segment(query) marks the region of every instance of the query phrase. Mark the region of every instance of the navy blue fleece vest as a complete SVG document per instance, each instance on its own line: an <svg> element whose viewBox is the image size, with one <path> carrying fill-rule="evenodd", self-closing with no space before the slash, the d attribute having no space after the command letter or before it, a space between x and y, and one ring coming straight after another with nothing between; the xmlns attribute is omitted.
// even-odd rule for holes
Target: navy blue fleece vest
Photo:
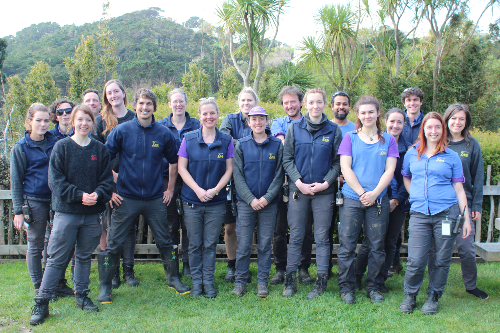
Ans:
<svg viewBox="0 0 500 333"><path fill-rule="evenodd" d="M229 121L230 121L232 128L232 135L234 139L238 140L246 136L250 135L251 131L250 127L248 126L246 121L243 120L242 113L240 112L236 114L231 114L227 115Z"/></svg>
<svg viewBox="0 0 500 333"><path fill-rule="evenodd" d="M296 166L302 178L302 183L311 184L316 182L320 183L324 182L324 178L331 167L333 158L332 153L332 147L334 143L334 139L337 125L329 121L317 132L313 136L307 129L306 119L302 117L302 120L293 124L295 147L295 153L294 158Z"/></svg>
<svg viewBox="0 0 500 333"><path fill-rule="evenodd" d="M254 196L258 199L265 195L275 176L278 152L281 142L281 140L270 135L263 143L259 144L253 139L252 134L239 140L243 154L244 168L243 170L246 183ZM277 202L278 198L277 195L272 202ZM241 200L238 194L236 199Z"/></svg>
<svg viewBox="0 0 500 333"><path fill-rule="evenodd" d="M186 141L186 150L189 155L188 162L188 171L197 184L202 188L206 190L216 186L226 171L226 161L228 148L231 142L231 136L216 130L215 140L210 147L203 141L202 132L202 127L198 130L187 133L184 137ZM226 191L225 186L213 199L206 203L202 203L191 188L184 183L181 192L181 199L189 203L201 205L213 205L222 203L226 201Z"/></svg>
<svg viewBox="0 0 500 333"><path fill-rule="evenodd" d="M51 192L48 183L48 168L51 154L54 146L58 139L58 138L48 131L45 135L46 140L47 138L47 143L45 151L38 147L30 137L28 132L26 132L24 138L17 142L22 147L27 159L27 167L24 178L23 189L24 194L28 196L42 198L51 198Z"/></svg>

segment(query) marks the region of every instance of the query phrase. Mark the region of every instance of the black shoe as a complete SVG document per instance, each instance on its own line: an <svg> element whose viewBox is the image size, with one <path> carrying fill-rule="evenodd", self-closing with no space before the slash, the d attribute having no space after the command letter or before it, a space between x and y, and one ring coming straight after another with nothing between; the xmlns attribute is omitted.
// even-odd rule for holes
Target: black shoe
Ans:
<svg viewBox="0 0 500 333"><path fill-rule="evenodd" d="M114 275L112 279L112 289L117 289L119 288L121 284L120 275L120 271L119 264L118 264L114 273Z"/></svg>
<svg viewBox="0 0 500 333"><path fill-rule="evenodd" d="M488 294L476 287L475 289L471 290L466 290L466 292L471 294L479 298L483 299L487 299L489 298Z"/></svg>
<svg viewBox="0 0 500 333"><path fill-rule="evenodd" d="M393 275L398 274L403 270L403 267L401 263L399 262L397 263L392 265L388 272L388 278L392 277Z"/></svg>
<svg viewBox="0 0 500 333"><path fill-rule="evenodd" d="M135 277L134 269L134 265L132 265L122 264L123 270L123 278L125 282L127 282L128 285L132 287L136 287L139 286L139 282L138 281Z"/></svg>
<svg viewBox="0 0 500 333"><path fill-rule="evenodd" d="M341 301L348 304L355 304L356 302L354 292L344 292L342 293L341 294Z"/></svg>
<svg viewBox="0 0 500 333"><path fill-rule="evenodd" d="M306 299L311 300L319 296L325 292L327 287L327 274L318 274L315 284L312 290L308 294Z"/></svg>
<svg viewBox="0 0 500 333"><path fill-rule="evenodd" d="M190 295L194 297L197 297L202 296L203 292L203 285L201 284L193 284L190 291Z"/></svg>
<svg viewBox="0 0 500 333"><path fill-rule="evenodd" d="M305 268L300 268L298 274L298 280L301 284L306 285L308 285L314 282L314 281L310 276L307 269Z"/></svg>
<svg viewBox="0 0 500 333"><path fill-rule="evenodd" d="M183 262L183 264L182 275L186 277L191 278L191 273L190 269L189 262Z"/></svg>
<svg viewBox="0 0 500 333"><path fill-rule="evenodd" d="M101 304L108 304L112 302L111 296L112 288L112 280L119 262L119 256L110 255L105 252L99 252L97 256L98 263L98 267L100 286L100 292L97 299Z"/></svg>
<svg viewBox="0 0 500 333"><path fill-rule="evenodd" d="M356 275L356 289L358 290L362 290L362 275L360 276L361 275Z"/></svg>
<svg viewBox="0 0 500 333"><path fill-rule="evenodd" d="M173 248L170 252L160 252L166 276L166 279L168 283L168 288L175 290L176 293L183 295L190 293L190 288L184 284L182 282L179 277L179 265L177 248Z"/></svg>
<svg viewBox="0 0 500 333"><path fill-rule="evenodd" d="M285 271L283 270L278 269L273 277L270 281L270 282L272 285L281 284L285 281Z"/></svg>
<svg viewBox="0 0 500 333"><path fill-rule="evenodd" d="M291 297L295 295L297 291L297 283L296 272L287 272L285 276L285 284L283 293L283 297Z"/></svg>
<svg viewBox="0 0 500 333"><path fill-rule="evenodd" d="M59 280L58 284L55 289L55 293L56 293L58 297L73 297L74 295L74 290L67 285L67 281L66 278L63 278Z"/></svg>
<svg viewBox="0 0 500 333"><path fill-rule="evenodd" d="M204 294L206 298L213 298L217 297L217 291L214 285L215 284L208 284L203 286L204 288Z"/></svg>
<svg viewBox="0 0 500 333"><path fill-rule="evenodd" d="M415 308L417 304L416 303L416 295L408 294L407 294L401 303L399 307L399 308L401 312L411 314Z"/></svg>
<svg viewBox="0 0 500 333"><path fill-rule="evenodd" d="M269 294L268 285L263 283L261 283L257 285L257 296L262 298L266 298Z"/></svg>
<svg viewBox="0 0 500 333"><path fill-rule="evenodd" d="M38 325L43 323L45 318L49 316L49 309L48 305L50 300L49 298L36 297L34 298L35 304L32 309L32 313L30 319L30 324L33 325Z"/></svg>
<svg viewBox="0 0 500 333"><path fill-rule="evenodd" d="M246 286L240 284L236 284L232 291L231 292L235 294L239 297L243 297L246 292L247 291Z"/></svg>
<svg viewBox="0 0 500 333"><path fill-rule="evenodd" d="M95 305L89 297L87 297L90 290L88 289L87 289L80 293L78 292L75 293L75 305L77 308L81 308L82 310L86 310L98 312L99 308Z"/></svg>
<svg viewBox="0 0 500 333"><path fill-rule="evenodd" d="M439 296L436 292L432 291L428 294L428 295L427 299L423 305L421 310L423 314L435 315L437 312L439 303L438 302Z"/></svg>
<svg viewBox="0 0 500 333"><path fill-rule="evenodd" d="M228 283L235 282L235 267L228 267L227 270L226 274L224 278L224 281Z"/></svg>
<svg viewBox="0 0 500 333"><path fill-rule="evenodd" d="M373 303L380 303L384 301L385 299L383 295L381 294L379 290L372 290L367 293L367 297L370 298L372 304Z"/></svg>

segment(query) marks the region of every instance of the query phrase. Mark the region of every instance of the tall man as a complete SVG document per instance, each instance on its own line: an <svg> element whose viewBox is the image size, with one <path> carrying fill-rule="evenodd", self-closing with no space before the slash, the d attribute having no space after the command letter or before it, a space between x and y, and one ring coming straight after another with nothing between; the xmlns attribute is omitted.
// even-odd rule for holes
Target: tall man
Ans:
<svg viewBox="0 0 500 333"><path fill-rule="evenodd" d="M112 160L119 153L120 171L117 181L117 194L113 193L112 201L118 200L117 195L121 198L121 204L115 207L112 214L113 223L108 233L108 241L106 251L98 253L99 276L101 287L98 299L102 304L111 303L111 284L113 275L118 263L123 244L132 225L139 214L143 216L151 229L164 266L169 288L174 289L177 293L184 294L189 293L190 289L180 281L178 273L178 254L177 245L173 244L168 231L167 216L167 205L172 199L174 187L177 176L177 158L176 143L169 129L156 123L153 114L156 110L156 96L151 90L141 88L137 91L133 99L133 103L136 114L133 120L118 125L109 135L106 144ZM169 163L169 184L165 192L163 183L163 156Z"/></svg>
<svg viewBox="0 0 500 333"><path fill-rule="evenodd" d="M287 203L283 202L283 188L278 194L278 209L276 222L273 237L273 247L274 261L276 268L276 275L270 280L271 284L280 284L284 282L287 259L287 231L288 227L287 212ZM273 121L271 128L272 135L280 139L284 142L289 125L302 119L301 109L303 102L303 93L299 88L291 86L284 86L279 95L279 99L287 115L282 118L278 118ZM311 262L311 253L313 237L312 234L312 215L309 213L309 219L306 228L299 267L298 280L303 284L310 284L314 281L307 272Z"/></svg>
<svg viewBox="0 0 500 333"><path fill-rule="evenodd" d="M100 98L98 90L92 89L88 89L83 92L82 97L82 104L87 105L89 106L94 114L95 118L96 117L100 114L101 109L101 105Z"/></svg>

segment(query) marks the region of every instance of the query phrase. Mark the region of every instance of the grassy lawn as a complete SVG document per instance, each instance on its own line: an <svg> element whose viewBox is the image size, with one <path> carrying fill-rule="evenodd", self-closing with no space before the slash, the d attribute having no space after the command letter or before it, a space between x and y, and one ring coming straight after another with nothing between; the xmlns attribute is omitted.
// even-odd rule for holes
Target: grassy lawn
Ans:
<svg viewBox="0 0 500 333"><path fill-rule="evenodd" d="M306 296L312 287L299 285L297 295L289 300L281 296L283 285L270 286L270 295L266 300L256 297L256 264L251 264L254 280L248 287L248 293L240 299L231 292L233 285L224 282L222 276L225 271L225 264L217 264L216 280L219 296L215 299L195 298L178 295L166 287L163 269L159 264L136 264L136 275L141 284L137 289L124 285L113 291L113 303L105 306L99 304L100 313L85 312L76 308L71 298L66 298L50 304L50 315L42 325L33 328L33 332L192 332L301 331L323 332L327 331L366 332L386 331L393 332L500 332L500 264L478 264L478 285L490 295L490 300L480 300L466 293L463 284L459 265L452 265L446 291L440 302L439 313L434 316L423 316L420 309L425 299L425 292L421 292L417 300L419 306L412 315L403 314L397 309L403 297L403 275L396 276L387 281L389 291L383 304L371 304L364 291L356 293L357 304L349 305L341 303L335 275L329 282L327 292L316 300L306 301ZM28 322L32 305L33 289L25 263L0 263L0 332L25 332L31 328ZM94 301L98 293L97 267L93 264L91 278L91 297ZM427 284L425 280L421 290L425 291ZM315 277L315 266L310 269ZM191 283L190 279L184 278L185 283Z"/></svg>

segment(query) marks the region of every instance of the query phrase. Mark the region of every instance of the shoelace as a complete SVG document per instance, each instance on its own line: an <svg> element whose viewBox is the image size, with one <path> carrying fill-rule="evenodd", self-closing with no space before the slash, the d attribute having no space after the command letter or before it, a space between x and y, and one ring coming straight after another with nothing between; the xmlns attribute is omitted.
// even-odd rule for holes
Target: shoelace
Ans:
<svg viewBox="0 0 500 333"><path fill-rule="evenodd" d="M32 314L34 315L39 314L43 314L43 310L42 309L44 305L40 304L35 304L32 308Z"/></svg>

